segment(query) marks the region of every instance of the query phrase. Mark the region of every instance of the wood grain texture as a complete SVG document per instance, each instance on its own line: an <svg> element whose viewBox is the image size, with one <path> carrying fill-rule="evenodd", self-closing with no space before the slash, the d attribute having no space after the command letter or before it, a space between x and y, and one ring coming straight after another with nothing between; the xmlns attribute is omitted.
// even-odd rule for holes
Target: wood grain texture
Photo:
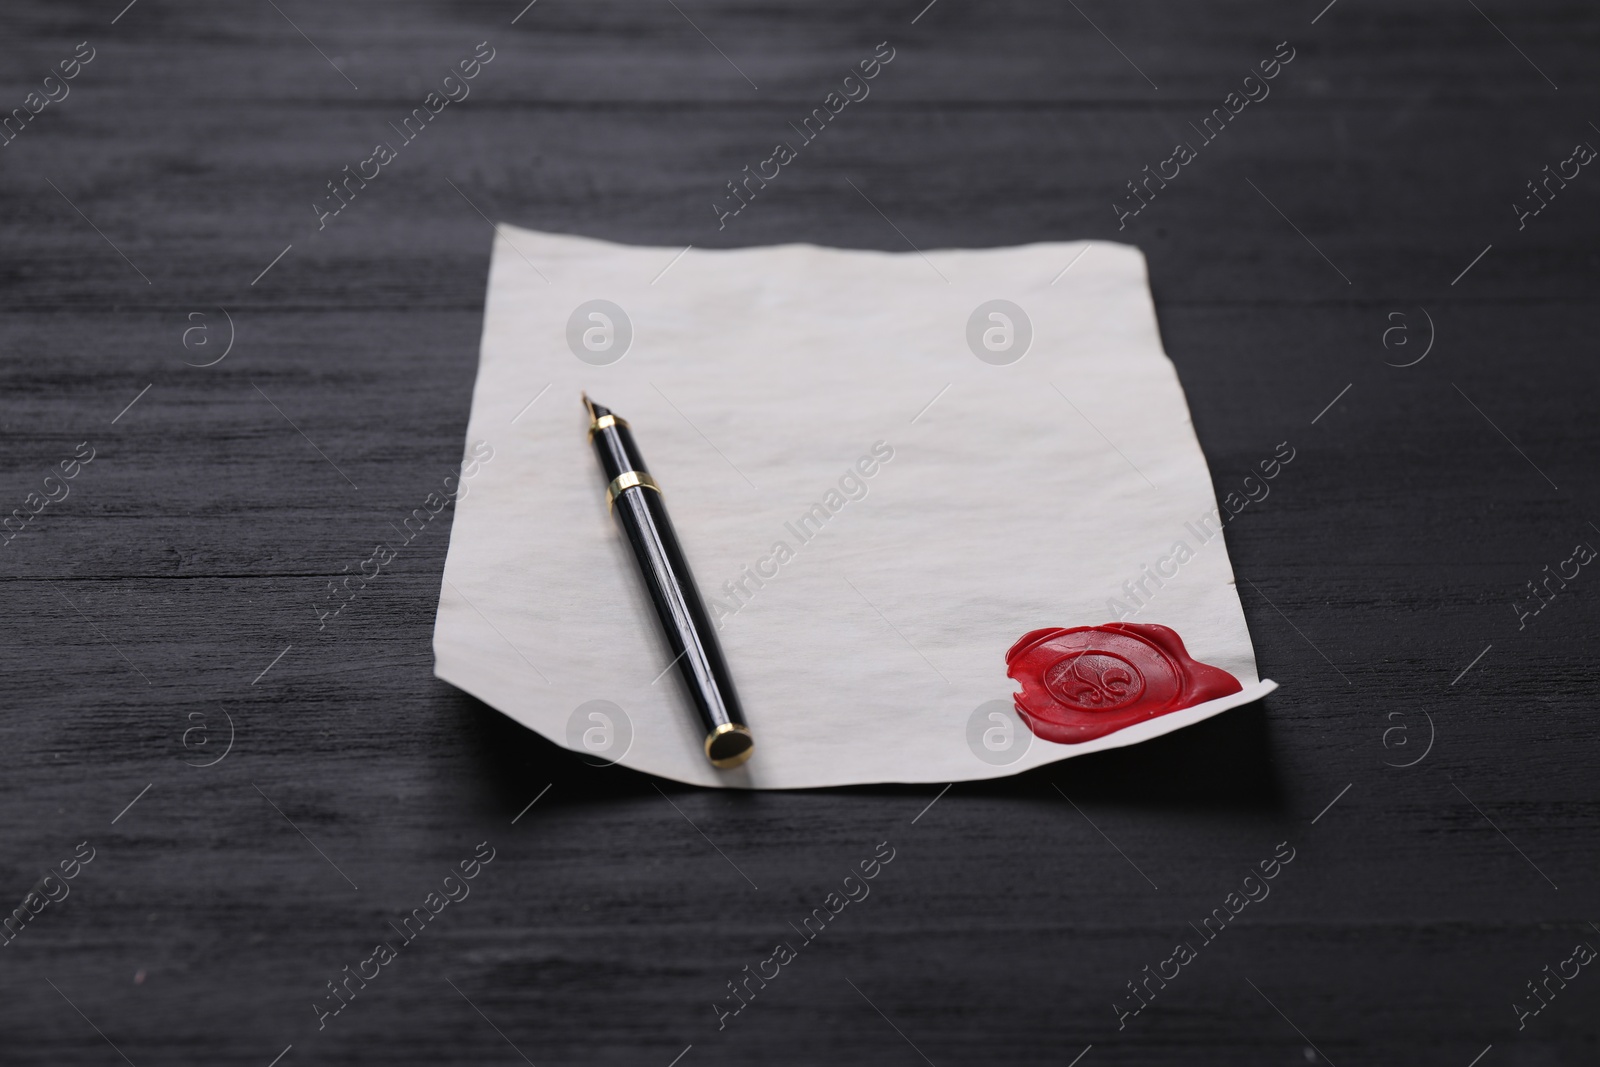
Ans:
<svg viewBox="0 0 1600 1067"><path fill-rule="evenodd" d="M1510 203L1594 130L1600 18L1583 3L1151 3L877 5L599 2L477 3L212 3L14 2L0 37L0 110L10 111L85 39L96 58L0 155L0 512L20 506L79 441L96 450L69 493L5 546L0 883L8 907L84 840L97 857L0 952L0 1059L9 1064L271 1064L330 1063L589 1063L710 1064L1002 1063L1113 1064L1406 1063L1480 1066L1594 1063L1600 979L1584 971L1519 1031L1513 1001L1596 930L1595 661L1600 573L1586 570L1519 630L1525 585L1599 535L1594 348L1600 177L1585 170L1520 232ZM341 617L319 632L312 606L447 475L463 447L492 229L479 213L521 225L678 249L793 241L894 250L1089 238L1133 240L1147 253L1165 345L1179 369L1220 496L1286 439L1298 458L1227 531L1269 698L1176 735L1006 781L934 788L715 796L585 766L432 677L429 643L450 518L441 515ZM883 39L898 51L871 90L721 232L710 203ZM323 231L309 205L482 40L497 50L465 101L452 105ZM1297 58L1120 234L1110 204L1286 38ZM878 880L721 1032L711 1005L884 840L898 851ZM484 840L497 858L320 1032L311 1005ZM1295 861L1123 1030L1112 1006L1283 840ZM1381 346L1399 311L1420 346L1424 307L1438 330L1428 359ZM223 341L223 307L238 331L226 361L181 343L197 322Z"/></svg>

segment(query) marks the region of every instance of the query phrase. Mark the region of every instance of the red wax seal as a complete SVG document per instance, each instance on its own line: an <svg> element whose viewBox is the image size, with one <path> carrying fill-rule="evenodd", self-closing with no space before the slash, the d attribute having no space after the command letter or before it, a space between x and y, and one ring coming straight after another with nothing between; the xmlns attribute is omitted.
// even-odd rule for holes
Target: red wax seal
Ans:
<svg viewBox="0 0 1600 1067"><path fill-rule="evenodd" d="M1225 670L1193 660L1176 631L1161 625L1114 622L1099 627L1053 628L1032 631L1019 639L1006 655L1009 676L1023 685L1013 698L1019 715L1036 736L1060 744L1080 743L1102 737L1132 724L1242 691L1241 683Z"/></svg>

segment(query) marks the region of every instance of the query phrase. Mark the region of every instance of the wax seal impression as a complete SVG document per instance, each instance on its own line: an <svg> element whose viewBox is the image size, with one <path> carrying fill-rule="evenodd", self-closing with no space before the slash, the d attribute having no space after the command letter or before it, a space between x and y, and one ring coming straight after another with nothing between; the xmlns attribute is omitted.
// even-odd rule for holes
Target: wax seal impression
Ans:
<svg viewBox="0 0 1600 1067"><path fill-rule="evenodd" d="M1136 723L1241 691L1241 683L1225 670L1193 660L1176 631L1162 625L1116 622L1096 627L1036 629L1020 638L1006 654L1007 674L1023 686L1014 696L1016 711L1035 736L1057 743L1074 744L1099 738Z"/></svg>

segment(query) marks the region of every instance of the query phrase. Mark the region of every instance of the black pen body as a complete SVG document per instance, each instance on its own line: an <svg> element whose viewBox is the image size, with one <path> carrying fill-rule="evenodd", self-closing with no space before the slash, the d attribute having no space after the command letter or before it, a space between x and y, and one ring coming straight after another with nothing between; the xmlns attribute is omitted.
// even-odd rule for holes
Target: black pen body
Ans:
<svg viewBox="0 0 1600 1067"><path fill-rule="evenodd" d="M705 752L714 765L725 769L745 762L754 747L714 626L703 603L660 492L643 461L628 424L603 407L591 403L591 439L606 478L611 509L630 546L667 643L668 650L705 729Z"/></svg>

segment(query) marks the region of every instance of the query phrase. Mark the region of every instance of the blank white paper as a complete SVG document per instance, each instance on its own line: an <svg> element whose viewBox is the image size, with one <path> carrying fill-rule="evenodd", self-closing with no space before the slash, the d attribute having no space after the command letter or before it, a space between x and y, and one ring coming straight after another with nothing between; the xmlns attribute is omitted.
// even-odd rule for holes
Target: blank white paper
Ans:
<svg viewBox="0 0 1600 1067"><path fill-rule="evenodd" d="M1259 698L1276 686L1260 678L1222 534L1208 471L1175 370L1163 352L1141 252L1106 242L1047 243L1007 249L882 253L796 245L723 251L629 246L501 226L493 248L480 361L466 438L491 453L458 499L434 634L436 674L558 744L663 777L708 787L795 788L890 782L933 783L1007 776L1056 760L1147 740ZM1196 659L1232 672L1244 691L1077 746L1032 739L1011 763L982 758L969 741L974 714L1018 689L1006 675L1005 651L1028 630L1112 622L1124 618L1173 627ZM721 622L719 633L757 748L743 768L719 772L702 753L703 732L678 677L625 541L609 514L580 399L583 389L628 421L665 500L703 595ZM1032 326L1026 355L1007 366L983 361L968 344L969 319L981 303L1010 300ZM631 331L626 355L603 367L579 359L567 341L573 311L596 299L621 307L627 324L610 321L609 344ZM607 700L626 718L615 723L574 714ZM582 319L594 345L608 344L606 319ZM1144 569L1163 559L1170 577L1152 583ZM1181 566L1172 561L1179 541L1191 550Z"/></svg>

